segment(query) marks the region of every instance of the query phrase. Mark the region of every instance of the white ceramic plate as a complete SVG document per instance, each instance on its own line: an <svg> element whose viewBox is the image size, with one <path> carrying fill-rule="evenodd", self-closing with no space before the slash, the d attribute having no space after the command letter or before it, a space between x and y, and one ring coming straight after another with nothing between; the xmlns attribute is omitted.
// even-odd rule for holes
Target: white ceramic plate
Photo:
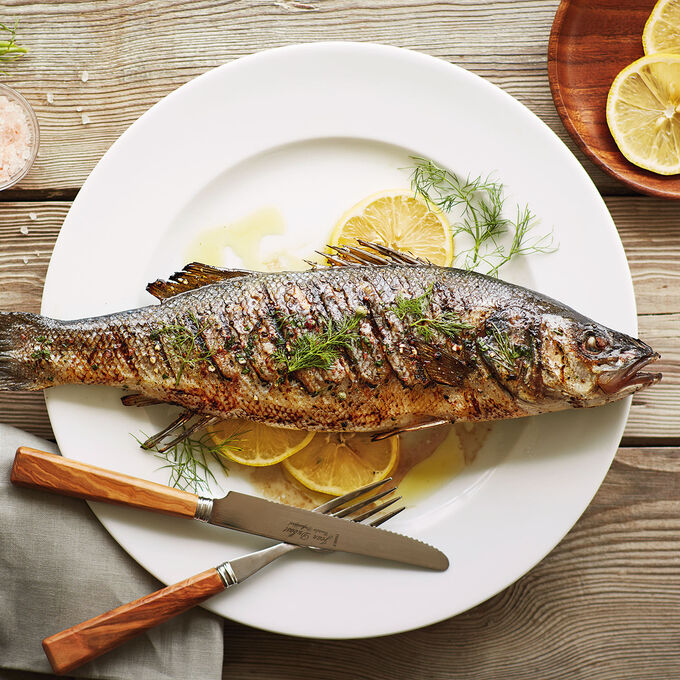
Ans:
<svg viewBox="0 0 680 680"><path fill-rule="evenodd" d="M408 184L408 154L426 156L459 173L477 175L495 171L515 202L529 203L545 227L554 227L561 247L554 255L529 257L523 265L505 271L505 277L534 287L615 328L635 334L636 319L631 280L618 234L601 198L581 166L547 126L509 95L482 79L448 63L414 52L370 44L324 43L270 50L220 67L188 83L150 109L110 148L83 186L60 232L47 277L42 312L62 319L98 315L152 303L144 284L182 267L186 247L200 230L235 220L265 205L280 208L292 243L321 244L344 209L373 191ZM389 528L420 538L445 550L453 565L446 573L431 573L344 555L317 556L299 552L206 604L209 609L246 624L293 635L340 638L390 634L426 625L462 612L495 594L529 570L555 546L583 512L604 477L619 443L629 407L629 400L602 408L570 412L499 424L474 463L458 477L394 520ZM141 452L129 433L150 432L161 423L157 412L121 407L116 389L75 386L49 390L47 407L63 455L161 482L168 480L156 459ZM95 512L117 541L139 562L162 581L169 584L269 542L194 523L94 503ZM246 481L230 476L224 487L249 489Z"/></svg>

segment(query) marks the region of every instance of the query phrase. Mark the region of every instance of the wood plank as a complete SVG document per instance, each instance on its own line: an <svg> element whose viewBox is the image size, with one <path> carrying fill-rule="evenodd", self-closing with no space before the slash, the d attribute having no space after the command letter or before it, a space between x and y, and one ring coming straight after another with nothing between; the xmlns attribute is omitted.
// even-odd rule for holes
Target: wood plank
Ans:
<svg viewBox="0 0 680 680"><path fill-rule="evenodd" d="M645 315L675 313L680 311L680 207L676 202L648 197L605 197L605 201L615 222L622 240L633 278L638 314Z"/></svg>
<svg viewBox="0 0 680 680"><path fill-rule="evenodd" d="M638 300L640 335L663 355L658 368L665 374L662 383L636 396L625 433L625 442L634 443L643 439L675 442L680 439L680 344L678 336L680 325L680 235L676 205L656 199L632 197L613 197L606 200L618 227L630 262ZM42 287L48 262L56 236L70 204L66 202L46 202L42 203L0 203L0 309L39 312ZM0 421L9 423L44 436L50 436L51 431L41 394L0 393Z"/></svg>
<svg viewBox="0 0 680 680"><path fill-rule="evenodd" d="M612 467L597 495L579 522L553 552L523 578L483 604L456 617L417 631L375 639L340 641L317 641L270 634L225 621L224 679L233 680L309 680L322 677L327 680L405 678L412 680L497 680L525 680L530 677L545 680L660 680L680 677L680 448L668 449L620 449ZM251 650L258 649L256 663Z"/></svg>
<svg viewBox="0 0 680 680"><path fill-rule="evenodd" d="M314 0L310 2L234 0L226 3L221 0L170 2L121 0L106 3L74 0L70 2L30 3L13 5L10 16L20 19L20 38L32 50L29 56L11 64L8 83L22 92L35 107L42 130L41 152L33 170L20 186L21 190L74 190L80 187L92 168L115 139L150 106L182 84L212 68L266 48L320 40L371 41L417 50L453 62L495 83L527 106L551 127L581 161L602 192L630 193L628 189L599 170L577 149L559 119L549 91L547 73L547 42L558 0L502 0L487 2L432 3L425 0L406 0L358 5L350 0ZM7 195L14 200L22 197L19 191Z"/></svg>

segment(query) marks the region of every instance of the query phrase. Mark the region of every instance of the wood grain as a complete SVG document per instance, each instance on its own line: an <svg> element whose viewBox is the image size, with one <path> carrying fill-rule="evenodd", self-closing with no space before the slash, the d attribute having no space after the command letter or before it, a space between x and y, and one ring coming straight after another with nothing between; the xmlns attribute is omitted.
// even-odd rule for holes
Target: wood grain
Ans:
<svg viewBox="0 0 680 680"><path fill-rule="evenodd" d="M414 680L669 680L680 677L680 448L620 449L609 473L588 510L557 548L526 576L491 599L464 614L417 631L369 640L317 641L270 634L225 621L224 679L232 680L275 678L279 680L331 680L407 678ZM251 654L255 645L259 651L256 664Z"/></svg>
<svg viewBox="0 0 680 680"><path fill-rule="evenodd" d="M141 113L178 86L214 67L258 50L299 42L332 39L374 41L418 50L460 65L490 80L520 100L545 121L576 154L606 199L621 234L631 266L638 306L641 335L661 347L666 378L657 388L636 398L624 441L659 441L664 447L620 449L600 491L578 524L548 557L517 583L466 614L418 631L373 640L318 641L278 636L225 621L225 680L347 679L480 680L669 680L680 677L679 461L680 413L678 324L680 312L680 215L676 204L646 197L630 197L630 188L601 171L579 148L562 125L549 89L546 57L550 28L560 0L458 0L449 3L426 0L189 0L81 0L33 2L22 0L3 6L3 19L21 18L20 37L33 50L27 58L11 64L5 82L25 94L37 110L43 140L36 166L19 187L0 194L0 309L38 311L48 258L69 204L102 154ZM48 437L51 433L41 393L0 394L0 420ZM598 273L573 271L570 276L594 276ZM96 244L97 225L93 225L93 248Z"/></svg>
<svg viewBox="0 0 680 680"><path fill-rule="evenodd" d="M44 639L42 645L54 671L61 674L69 672L115 648L139 634L168 620L181 613L190 609L223 590L225 586L216 569L212 568L197 575L126 604Z"/></svg>
<svg viewBox="0 0 680 680"><path fill-rule="evenodd" d="M591 159L608 173L638 191L668 198L680 199L680 177L658 175L633 165L619 151L609 130L606 119L606 106L609 90L616 75L625 67L643 55L642 31L656 0L628 0L624 5L618 0L563 0L556 15L551 32L548 55L548 70L551 88L557 109L567 129L580 147Z"/></svg>
<svg viewBox="0 0 680 680"><path fill-rule="evenodd" d="M178 517L193 518L196 510L198 497L191 493L84 463L27 447L20 447L16 453L11 473L11 483L21 486L42 489L87 500L100 501L142 509Z"/></svg>
<svg viewBox="0 0 680 680"><path fill-rule="evenodd" d="M9 16L20 18L21 38L32 49L29 56L13 63L8 84L20 90L36 109L42 133L41 153L34 168L18 189L5 195L13 201L29 198L22 191L50 190L60 197L72 196L114 140L149 107L184 83L214 67L267 48L324 40L370 41L418 50L457 64L493 82L521 101L546 122L581 160L601 191L623 194L631 190L605 174L586 157L565 130L553 103L548 85L546 56L550 27L560 0L503 0L480 2L463 1L434 3L429 0L370 1L358 4L352 0L315 0L305 3L277 0L116 1L102 2L72 0L68 2L16 3Z"/></svg>

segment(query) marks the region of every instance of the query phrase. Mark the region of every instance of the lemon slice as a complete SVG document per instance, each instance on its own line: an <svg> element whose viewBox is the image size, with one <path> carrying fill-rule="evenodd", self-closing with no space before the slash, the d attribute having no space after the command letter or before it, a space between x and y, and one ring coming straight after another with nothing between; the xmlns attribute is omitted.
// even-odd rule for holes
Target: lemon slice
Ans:
<svg viewBox="0 0 680 680"><path fill-rule="evenodd" d="M659 52L680 52L680 0L659 0L653 9L645 25L642 38L645 54L649 55Z"/></svg>
<svg viewBox="0 0 680 680"><path fill-rule="evenodd" d="M655 54L642 57L625 68L617 75L610 89L606 108L607 121L614 140L625 157L637 166L663 175L680 174L680 55L666 54Z"/></svg>
<svg viewBox="0 0 680 680"><path fill-rule="evenodd" d="M276 464L295 454L309 444L314 437L314 433L301 430L284 429L244 420L224 420L210 427L208 431L213 442L218 446L224 444L221 451L227 458L243 465L260 467Z"/></svg>
<svg viewBox="0 0 680 680"><path fill-rule="evenodd" d="M357 238L387 246L399 251L408 252L438 265L449 266L453 259L453 245L451 228L445 216L437 209L409 193L392 191L372 195L358 203L345 213L336 226L331 236L331 245L356 245Z"/></svg>
<svg viewBox="0 0 680 680"><path fill-rule="evenodd" d="M362 486L384 478L395 468L398 459L399 449L398 436L376 442L370 441L371 434L355 433L317 433L313 440L301 451L283 461L283 467L304 486L314 491L337 496L342 495Z"/></svg>

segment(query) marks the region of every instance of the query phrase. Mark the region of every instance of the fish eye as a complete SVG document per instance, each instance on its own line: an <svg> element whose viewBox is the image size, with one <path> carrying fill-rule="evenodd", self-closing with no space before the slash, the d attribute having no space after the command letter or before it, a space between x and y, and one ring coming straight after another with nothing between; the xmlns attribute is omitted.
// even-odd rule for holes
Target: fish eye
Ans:
<svg viewBox="0 0 680 680"><path fill-rule="evenodd" d="M589 333L584 340L582 344L584 350L590 353L600 353L608 344L606 339L598 336L592 333Z"/></svg>

